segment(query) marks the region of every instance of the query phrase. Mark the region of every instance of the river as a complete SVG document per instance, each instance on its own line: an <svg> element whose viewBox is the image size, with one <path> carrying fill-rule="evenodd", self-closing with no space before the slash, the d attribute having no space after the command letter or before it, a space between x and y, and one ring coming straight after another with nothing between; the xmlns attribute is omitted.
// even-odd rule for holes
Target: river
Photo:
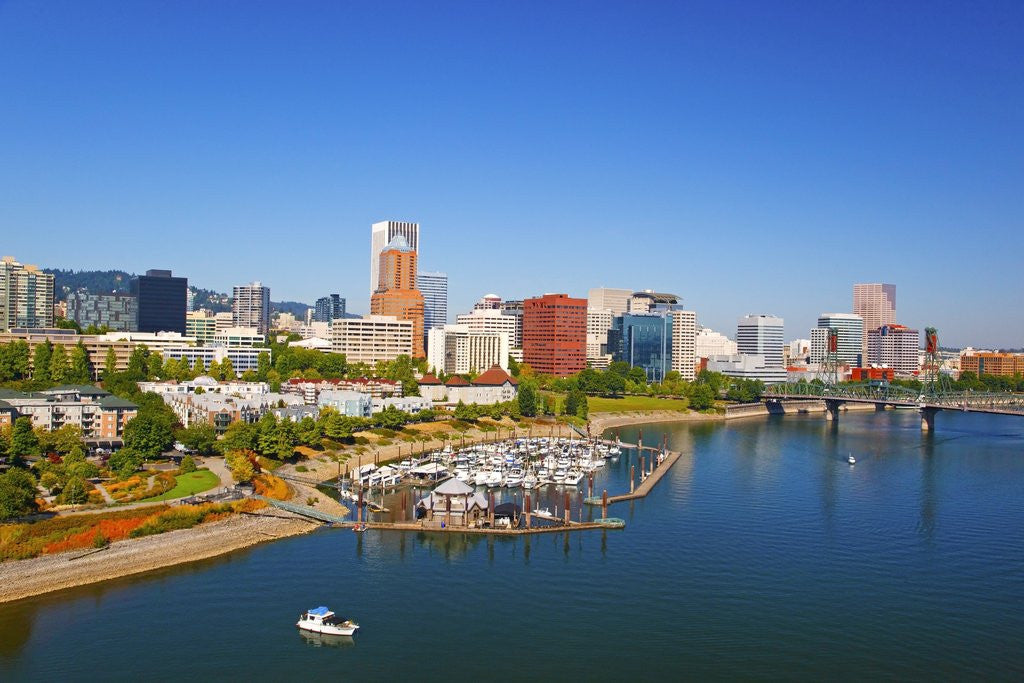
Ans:
<svg viewBox="0 0 1024 683"><path fill-rule="evenodd" d="M442 534L324 530L186 566L0 606L0 680L247 679L339 678L440 680L485 678L520 679L838 678L891 677L919 679L977 677L1020 680L1024 668L1024 418L940 412L935 434L923 435L913 411L843 414L837 427L818 416L788 416L723 423L664 424L643 426L645 444L667 443L684 455L646 499L614 505L608 514L627 520L626 529L508 538ZM355 639L323 642L302 638L293 625L300 611L321 604L331 606L363 624ZM626 453L599 473L596 488L624 492L632 454ZM635 440L637 428L622 428L622 439Z"/></svg>

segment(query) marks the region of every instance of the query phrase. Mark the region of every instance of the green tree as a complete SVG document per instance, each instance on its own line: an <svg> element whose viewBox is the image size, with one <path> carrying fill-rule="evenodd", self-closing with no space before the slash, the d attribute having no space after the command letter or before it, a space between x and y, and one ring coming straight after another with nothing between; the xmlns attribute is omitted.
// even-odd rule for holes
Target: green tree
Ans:
<svg viewBox="0 0 1024 683"><path fill-rule="evenodd" d="M530 383L524 383L519 386L517 401L520 414L527 417L536 417L538 410L538 396L535 387Z"/></svg>
<svg viewBox="0 0 1024 683"><path fill-rule="evenodd" d="M247 483L251 481L255 475L255 468L247 453L239 451L232 451L226 457L226 463L236 483Z"/></svg>
<svg viewBox="0 0 1024 683"><path fill-rule="evenodd" d="M228 453L232 451L254 450L258 447L259 433L259 427L255 424L251 424L241 421L229 424L220 441L216 443L217 450L223 453Z"/></svg>
<svg viewBox="0 0 1024 683"><path fill-rule="evenodd" d="M274 456L281 460L286 460L291 458L294 454L295 448L298 444L298 438L295 423L288 419L283 419L277 426L277 439Z"/></svg>
<svg viewBox="0 0 1024 683"><path fill-rule="evenodd" d="M47 341L36 345L34 350L32 378L42 384L47 384L51 383L50 370L50 364L52 353L52 345Z"/></svg>
<svg viewBox="0 0 1024 683"><path fill-rule="evenodd" d="M94 464L84 460L80 462L74 462L66 465L66 469L69 476L73 476L78 477L84 480L92 479L99 476L99 468Z"/></svg>
<svg viewBox="0 0 1024 683"><path fill-rule="evenodd" d="M70 477L63 488L59 498L60 502L66 504L83 504L88 502L88 490L83 480L77 477Z"/></svg>
<svg viewBox="0 0 1024 683"><path fill-rule="evenodd" d="M255 450L262 455L273 457L277 449L278 435L278 421L272 412L266 412L257 423L259 431L258 446Z"/></svg>
<svg viewBox="0 0 1024 683"><path fill-rule="evenodd" d="M689 397L689 404L692 409L700 411L713 407L716 396L716 393L710 384L704 383L697 383L692 385Z"/></svg>
<svg viewBox="0 0 1024 683"><path fill-rule="evenodd" d="M130 449L145 458L157 456L172 446L174 441L173 433L170 425L166 419L149 414L145 414L140 410L139 414L127 422L124 429L123 440L126 449Z"/></svg>
<svg viewBox="0 0 1024 683"><path fill-rule="evenodd" d="M136 381L145 381L148 377L148 368L147 361L149 353L147 345L141 344L133 349L129 357L127 373L130 378Z"/></svg>
<svg viewBox="0 0 1024 683"><path fill-rule="evenodd" d="M93 376L93 370L89 358L88 351L80 339L73 349L70 356L70 367L68 375L68 382L75 384L87 384L92 382Z"/></svg>
<svg viewBox="0 0 1024 683"><path fill-rule="evenodd" d="M269 352L260 352L258 356L256 373L259 381L268 381L268 374L271 369L271 356Z"/></svg>
<svg viewBox="0 0 1024 683"><path fill-rule="evenodd" d="M58 344L53 347L50 358L49 367L49 371L50 381L56 384L62 384L67 382L70 369L68 357L63 345Z"/></svg>
<svg viewBox="0 0 1024 683"><path fill-rule="evenodd" d="M179 470L182 474L187 473L195 472L197 469L196 463L191 455L185 455L180 464Z"/></svg>
<svg viewBox="0 0 1024 683"><path fill-rule="evenodd" d="M162 378L164 375L164 363L162 355L159 353L151 353L147 358L147 376L153 378Z"/></svg>
<svg viewBox="0 0 1024 683"><path fill-rule="evenodd" d="M578 397L583 394L577 389L572 389L567 393L563 408L563 414L570 415L575 415L578 407Z"/></svg>
<svg viewBox="0 0 1024 683"><path fill-rule="evenodd" d="M51 432L52 442L52 447L57 453L64 454L70 453L76 448L81 451L83 444L83 432L81 428L73 424L67 424Z"/></svg>
<svg viewBox="0 0 1024 683"><path fill-rule="evenodd" d="M59 476L53 471L46 471L39 476L39 485L48 491L52 495L53 493L61 488L61 481Z"/></svg>
<svg viewBox="0 0 1024 683"><path fill-rule="evenodd" d="M230 358L226 357L221 362L220 380L231 381L237 379L237 376Z"/></svg>
<svg viewBox="0 0 1024 683"><path fill-rule="evenodd" d="M256 372L250 369L244 372L241 377L241 381L246 382L255 382L260 381Z"/></svg>
<svg viewBox="0 0 1024 683"><path fill-rule="evenodd" d="M25 457L39 454L40 450L38 437L33 429L31 418L23 416L15 420L12 430L9 451L16 464L21 464Z"/></svg>
<svg viewBox="0 0 1024 683"><path fill-rule="evenodd" d="M36 511L36 481L28 471L17 468L13 468L0 475L0 520L6 520L30 514Z"/></svg>
<svg viewBox="0 0 1024 683"><path fill-rule="evenodd" d="M122 448L110 456L107 465L111 471L115 473L120 479L126 479L133 475L141 466L144 461L144 456L131 448L126 446Z"/></svg>
<svg viewBox="0 0 1024 683"><path fill-rule="evenodd" d="M268 371L266 380L270 387L271 391L276 392L280 391L282 380L280 373L275 368Z"/></svg>
<svg viewBox="0 0 1024 683"><path fill-rule="evenodd" d="M109 377L113 376L117 371L117 360L116 353L112 345L108 348L105 359L103 378L104 380Z"/></svg>
<svg viewBox="0 0 1024 683"><path fill-rule="evenodd" d="M204 362L202 358L196 358L192 370L192 376L195 377L206 374L206 370Z"/></svg>
<svg viewBox="0 0 1024 683"><path fill-rule="evenodd" d="M176 432L176 437L178 441L188 449L203 454L209 454L213 452L216 439L216 432L214 427L208 423L204 422L197 422L187 427L180 429Z"/></svg>

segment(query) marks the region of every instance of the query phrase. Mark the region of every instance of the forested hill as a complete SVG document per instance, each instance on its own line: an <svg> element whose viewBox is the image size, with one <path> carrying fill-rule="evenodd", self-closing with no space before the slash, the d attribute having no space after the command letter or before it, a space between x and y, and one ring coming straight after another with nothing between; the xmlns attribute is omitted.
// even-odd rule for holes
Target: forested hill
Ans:
<svg viewBox="0 0 1024 683"><path fill-rule="evenodd" d="M42 269L55 276L55 298L59 301L66 300L69 293L83 289L94 294L129 293L131 289L131 279L136 275L122 270L101 271L97 270L84 270L80 271L57 269ZM190 285L190 289L193 293L195 309L204 308L217 312L231 311L231 295ZM301 319L310 305L300 302L286 301L284 302L271 302L272 311L291 313Z"/></svg>

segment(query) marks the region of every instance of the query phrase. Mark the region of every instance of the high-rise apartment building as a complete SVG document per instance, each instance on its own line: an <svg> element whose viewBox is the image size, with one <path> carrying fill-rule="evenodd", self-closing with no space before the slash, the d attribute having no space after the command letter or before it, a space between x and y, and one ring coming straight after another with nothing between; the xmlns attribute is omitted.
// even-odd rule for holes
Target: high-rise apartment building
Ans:
<svg viewBox="0 0 1024 683"><path fill-rule="evenodd" d="M680 373L681 378L686 381L693 381L696 377L696 350L697 316L695 311L681 310L674 310L670 313L672 320L672 346L671 369Z"/></svg>
<svg viewBox="0 0 1024 683"><path fill-rule="evenodd" d="M629 311L629 303L634 290L599 287L590 289L588 293L588 307L599 310L610 310L613 315L621 315Z"/></svg>
<svg viewBox="0 0 1024 683"><path fill-rule="evenodd" d="M45 273L33 265L23 265L10 256L5 256L0 262L0 331L15 328L51 328L54 324L54 275Z"/></svg>
<svg viewBox="0 0 1024 683"><path fill-rule="evenodd" d="M370 310L372 315L394 316L400 320L412 321L414 334L412 354L416 357L424 357L424 297L417 288L417 254L402 235L397 235L379 255L379 284L371 297Z"/></svg>
<svg viewBox="0 0 1024 683"><path fill-rule="evenodd" d="M905 327L901 325L892 324L879 327L868 332L868 360L871 365L891 368L899 375L916 375L920 367L920 335L918 330Z"/></svg>
<svg viewBox="0 0 1024 683"><path fill-rule="evenodd" d="M419 272L417 276L417 287L424 298L424 327L427 331L444 327L447 323L448 311L448 277L446 273L440 272Z"/></svg>
<svg viewBox="0 0 1024 683"><path fill-rule="evenodd" d="M399 319L393 316L379 315L371 315L360 318L349 318L334 320L331 325L331 338L332 352L344 354L348 363L366 363L372 366L378 361L392 361L400 355L413 355L414 333L412 321Z"/></svg>
<svg viewBox="0 0 1024 683"><path fill-rule="evenodd" d="M335 319L344 318L346 314L346 300L337 294L332 294L320 298L315 302L312 320L315 322L322 322L329 323Z"/></svg>
<svg viewBox="0 0 1024 683"><path fill-rule="evenodd" d="M517 331L521 338L521 325L522 317L517 315L510 315L498 309L477 309L470 313L457 315L457 324L466 326L471 333L498 333L506 336L509 349L520 348L515 346ZM507 366L507 360L503 366Z"/></svg>
<svg viewBox="0 0 1024 683"><path fill-rule="evenodd" d="M171 270L158 270L152 269L146 271L145 275L139 276L132 281L132 292L138 301L138 332L176 332L184 335L185 329L188 284L186 278L173 276Z"/></svg>
<svg viewBox="0 0 1024 683"><path fill-rule="evenodd" d="M497 365L507 371L509 354L508 336L504 333L471 331L467 325L456 324L428 330L428 364L434 371L452 374L465 374L473 371L480 372Z"/></svg>
<svg viewBox="0 0 1024 683"><path fill-rule="evenodd" d="M738 355L714 356L709 359L707 369L735 377L760 380L766 383L786 382L787 372L784 363L784 322L782 318L766 315L749 315L739 318L737 326L737 343Z"/></svg>
<svg viewBox="0 0 1024 683"><path fill-rule="evenodd" d="M826 333L811 331L811 347L810 358L812 363L820 363L825 359L828 335L826 330L833 329L837 330L837 357L839 361L854 367L860 367L864 365L863 349L865 345L864 322L860 315L841 313L822 313L817 319L817 330L825 329Z"/></svg>
<svg viewBox="0 0 1024 683"><path fill-rule="evenodd" d="M419 223L392 221L382 221L371 225L370 283L370 290L371 294L376 291L379 285L379 257L382 250L392 242L395 237L400 236L404 237L408 246L414 251L418 253L419 234Z"/></svg>
<svg viewBox="0 0 1024 683"><path fill-rule="evenodd" d="M608 347L608 333L612 326L614 315L610 309L597 309L588 307L587 316L587 361L589 366L595 368L606 368L610 362L611 356Z"/></svg>
<svg viewBox="0 0 1024 683"><path fill-rule="evenodd" d="M235 286L233 290L232 311L232 326L237 327L256 328L259 334L265 335L269 333L270 327L270 288L255 280L251 284Z"/></svg>
<svg viewBox="0 0 1024 683"><path fill-rule="evenodd" d="M67 318L74 321L83 327L95 326L108 328L115 331L137 331L138 323L138 301L136 297L128 294L92 294L85 292L71 292L67 298Z"/></svg>
<svg viewBox="0 0 1024 683"><path fill-rule="evenodd" d="M587 299L572 298L565 294L547 294L527 300L523 301L523 359L537 372L559 376L565 376L584 370L586 365Z"/></svg>

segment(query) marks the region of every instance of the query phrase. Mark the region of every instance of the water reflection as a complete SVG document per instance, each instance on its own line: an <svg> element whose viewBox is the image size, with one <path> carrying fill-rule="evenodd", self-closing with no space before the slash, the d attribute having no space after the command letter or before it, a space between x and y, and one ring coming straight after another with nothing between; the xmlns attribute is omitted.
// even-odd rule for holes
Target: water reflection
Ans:
<svg viewBox="0 0 1024 683"><path fill-rule="evenodd" d="M307 645L315 647L338 648L351 648L355 646L355 641L352 636L348 636L325 634L315 633L299 630L300 637Z"/></svg>

